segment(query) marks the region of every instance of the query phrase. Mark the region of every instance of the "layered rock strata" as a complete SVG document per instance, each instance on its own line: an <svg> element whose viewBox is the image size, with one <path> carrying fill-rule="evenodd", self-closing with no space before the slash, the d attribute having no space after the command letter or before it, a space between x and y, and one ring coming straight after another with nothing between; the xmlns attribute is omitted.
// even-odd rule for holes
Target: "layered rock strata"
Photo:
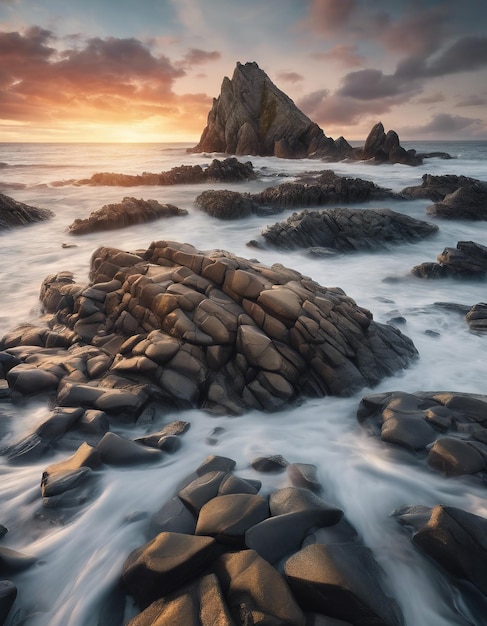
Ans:
<svg viewBox="0 0 487 626"><path fill-rule="evenodd" d="M22 226L41 221L45 221L53 217L54 213L50 210L31 206L15 200L12 198L0 193L0 231L14 227Z"/></svg>
<svg viewBox="0 0 487 626"><path fill-rule="evenodd" d="M329 251L338 252L349 252L359 250L374 250L383 249L395 244L418 241L434 234L439 230L437 226L385 208L373 209L360 209L336 208L317 211L305 210L298 213L294 213L284 221L270 226L261 234L265 244L281 249L308 249L316 253ZM259 245L259 241L250 243Z"/></svg>
<svg viewBox="0 0 487 626"><path fill-rule="evenodd" d="M152 243L147 250L130 253L111 248L100 248L93 254L89 285L76 284L68 272L50 276L43 283L41 295L47 325L19 327L6 335L1 342L0 362L13 395L21 396L44 392L56 395L56 405L137 415L151 397L172 406L199 407L220 413L238 414L250 407L270 412L286 406L303 396L348 395L365 386L372 386L408 365L418 353L411 341L395 328L374 322L371 313L358 305L340 289L323 287L297 272L280 265L266 266L222 251L202 252L187 244L163 241Z"/></svg>

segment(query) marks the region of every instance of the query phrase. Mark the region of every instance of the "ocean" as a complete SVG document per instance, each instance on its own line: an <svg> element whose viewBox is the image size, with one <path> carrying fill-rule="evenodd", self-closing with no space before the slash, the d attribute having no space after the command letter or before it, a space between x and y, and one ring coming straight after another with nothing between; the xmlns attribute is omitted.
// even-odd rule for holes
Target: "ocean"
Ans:
<svg viewBox="0 0 487 626"><path fill-rule="evenodd" d="M405 371L349 398L306 399L301 405L272 415L251 411L241 417L215 417L198 410L175 412L164 416L164 423L179 419L191 422L180 451L154 467L105 468L98 496L65 522L47 523L39 491L43 468L66 457L62 450L31 464L11 465L0 455L0 522L10 530L0 544L36 558L36 564L14 576L19 594L6 626L118 626L102 617L128 554L147 540L144 533L148 517L175 493L178 483L212 453L236 459L236 475L263 480L262 494L287 484L285 475L259 475L248 465L256 456L280 454L290 462L316 464L326 499L342 509L384 570L391 592L400 604L407 626L477 626L487 623L487 602L451 586L445 575L413 546L408 535L390 515L403 505L450 505L487 517L485 485L467 478L446 478L426 468L421 458L368 436L355 417L360 398L368 393L398 390L407 392L443 390L486 394L487 335L471 333L462 315L450 308L434 306L440 301L471 306L486 301L486 281L422 280L411 275L411 268L468 239L487 246L487 222L443 221L426 215L427 200L378 202L356 208L386 207L439 225L438 233L427 240L395 246L380 252L362 252L326 258L309 257L303 251L283 252L250 248L245 243L256 238L267 225L284 219L292 212L225 222L209 217L194 206L194 199L207 185L147 186L129 188L78 186L72 182L102 171L135 174L164 171L181 164L207 164L217 155L187 154L188 144L41 144L1 143L0 148L0 192L31 205L51 209L56 217L46 222L0 233L0 336L23 322L35 321L40 313L39 290L45 276L64 270L73 272L77 282L87 283L91 254L101 244L129 251L148 247L152 241L165 239L189 243L202 250L221 249L268 264L283 263L327 287L340 287L382 324L401 316L407 321L400 329L413 340L421 356ZM423 166L379 165L361 162L324 163L314 160L287 160L259 157L238 157L254 164L258 181L210 187L254 192L305 172L332 169L338 174L366 179L396 191L421 183L422 174L461 174L487 181L487 141L446 142L402 142L422 151L448 151L455 159L426 159ZM187 209L190 215L75 238L66 231L75 218L84 218L107 203L118 202L125 196L156 200ZM21 405L0 404L0 435L2 449L33 431L51 412L44 402L33 400ZM215 446L206 441L214 427L224 428ZM132 437L145 434L143 424L119 433ZM138 613L127 600L125 620Z"/></svg>

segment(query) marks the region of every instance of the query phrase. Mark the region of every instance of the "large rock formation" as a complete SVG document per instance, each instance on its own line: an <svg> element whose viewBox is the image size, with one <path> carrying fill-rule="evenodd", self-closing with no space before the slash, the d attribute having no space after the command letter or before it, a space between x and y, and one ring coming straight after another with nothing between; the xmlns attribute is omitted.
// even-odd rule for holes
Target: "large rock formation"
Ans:
<svg viewBox="0 0 487 626"><path fill-rule="evenodd" d="M44 221L53 217L54 213L48 209L37 208L17 201L10 197L0 193L0 231L8 228L27 225L35 222Z"/></svg>
<svg viewBox="0 0 487 626"><path fill-rule="evenodd" d="M487 274L487 247L481 244L471 241L458 241L456 248L448 247L443 250L437 257L437 263L433 262L426 262L413 267L411 271L415 275L420 278L441 278L445 277L452 278L485 278Z"/></svg>
<svg viewBox="0 0 487 626"><path fill-rule="evenodd" d="M47 278L40 292L49 327L23 326L7 334L2 341L0 361L14 396L54 392L57 405L138 415L151 398L169 406L200 407L219 413L239 414L250 407L270 412L287 406L301 396L348 395L365 386L374 386L384 377L406 367L417 354L414 344L395 328L374 322L370 312L360 307L339 289L323 287L297 272L279 265L270 267L220 251L204 253L187 244L162 241L152 243L147 250L129 253L111 248L100 248L93 254L90 286L78 285L67 271Z"/></svg>
<svg viewBox="0 0 487 626"><path fill-rule="evenodd" d="M220 96L214 101L208 116L208 121L198 144L190 151L197 152L222 152L228 154L274 156L286 158L327 157L339 159L344 158L353 152L351 146L343 139L336 142L326 136L320 127L299 110L290 98L275 86L266 74L258 66L254 61L243 64L237 63L232 79L225 77L222 84Z"/></svg>

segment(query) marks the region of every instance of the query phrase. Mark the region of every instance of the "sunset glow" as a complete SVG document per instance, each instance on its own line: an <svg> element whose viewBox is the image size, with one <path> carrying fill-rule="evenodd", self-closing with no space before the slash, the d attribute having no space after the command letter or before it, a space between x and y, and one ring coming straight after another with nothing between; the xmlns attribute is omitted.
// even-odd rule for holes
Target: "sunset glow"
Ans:
<svg viewBox="0 0 487 626"><path fill-rule="evenodd" d="M487 138L487 38L484 33L487 9L482 3L394 1L339 0L273 0L267 3L207 0L119 2L116 7L107 1L86 4L78 0L47 0L33 11L28 0L0 0L0 136L2 141L196 141L204 128L213 97L218 97L223 76L231 76L236 62L255 61L328 136L362 140L377 120L398 131L403 138L440 138L477 139Z"/></svg>

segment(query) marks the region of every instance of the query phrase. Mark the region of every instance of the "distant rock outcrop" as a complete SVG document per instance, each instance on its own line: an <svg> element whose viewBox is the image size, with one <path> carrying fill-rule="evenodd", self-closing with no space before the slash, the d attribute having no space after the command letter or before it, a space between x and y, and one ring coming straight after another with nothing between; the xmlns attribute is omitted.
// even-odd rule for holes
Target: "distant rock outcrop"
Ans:
<svg viewBox="0 0 487 626"><path fill-rule="evenodd" d="M166 217L180 216L187 215L187 211L170 204L161 204L157 201L152 199L146 200L129 197L124 197L120 203L111 204L105 205L97 211L92 212L88 218L84 219L76 219L70 226L68 230L69 234L79 235L107 230L117 229Z"/></svg>
<svg viewBox="0 0 487 626"><path fill-rule="evenodd" d="M382 249L387 245L420 240L433 234L438 230L437 226L385 208L364 210L360 209L337 208L318 211L305 210L290 216L287 220L268 227L262 234L265 243L277 248L286 250L306 248L315 253L334 252L348 252L358 250L375 250Z"/></svg>
<svg viewBox="0 0 487 626"><path fill-rule="evenodd" d="M48 220L54 216L54 213L48 209L37 208L23 203L3 194L0 194L0 231L14 227L27 225L36 222Z"/></svg>
<svg viewBox="0 0 487 626"><path fill-rule="evenodd" d="M399 138L396 132L391 130L385 133L383 124L379 121L371 130L363 147L354 150L354 154L355 158L366 160L372 159L378 163L399 163L409 165L419 165L423 162L421 156L417 155L416 150L406 150L400 145Z"/></svg>
<svg viewBox="0 0 487 626"><path fill-rule="evenodd" d="M423 278L440 278L444 277L467 278L485 278L487 274L487 247L481 244L470 241L458 241L456 248L448 247L444 249L442 253L437 256L437 263L431 262L426 262L412 268L412 273L418 277Z"/></svg>
<svg viewBox="0 0 487 626"><path fill-rule="evenodd" d="M230 154L272 156L288 158L323 157L341 159L352 154L352 147L342 138L336 142L326 136L321 128L298 109L292 100L278 88L254 61L243 64L237 63L232 79L225 77L222 84L220 96L214 101L208 116L208 121L197 146L189 151L194 152L220 152Z"/></svg>
<svg viewBox="0 0 487 626"><path fill-rule="evenodd" d="M89 179L82 179L75 182L76 185L113 186L122 186L127 187L145 185L157 185L166 186L180 184L189 184L223 182L230 183L250 180L254 180L257 176L251 162L242 163L234 157L222 160L214 159L209 166L205 167L198 165L181 165L159 173L147 173L134 175L119 173L102 172L96 173Z"/></svg>

